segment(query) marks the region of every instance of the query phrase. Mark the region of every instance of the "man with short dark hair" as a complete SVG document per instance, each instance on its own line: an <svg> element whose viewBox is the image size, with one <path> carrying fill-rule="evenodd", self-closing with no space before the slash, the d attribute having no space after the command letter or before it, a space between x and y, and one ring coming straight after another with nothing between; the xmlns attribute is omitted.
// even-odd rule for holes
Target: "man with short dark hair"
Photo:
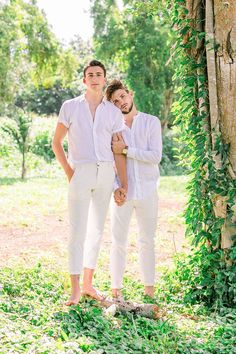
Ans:
<svg viewBox="0 0 236 354"><path fill-rule="evenodd" d="M118 177L117 180L114 195L116 203L113 203L111 216L112 232L111 267L111 276L113 297L122 297L121 291L126 259L128 232L129 225L133 211L135 209L138 227L138 234L139 256L141 272L141 276L145 289L145 295L154 297L155 268L155 254L154 239L156 230L157 218L157 182L159 178L159 170L158 165L161 161L162 151L161 124L157 117L137 111L133 99L133 94L118 80L113 80L107 88L106 93L107 99L122 111L125 125L125 130L116 136L112 143L112 148L115 155L125 155L127 159L128 190L126 203L119 189L121 183Z"/></svg>
<svg viewBox="0 0 236 354"><path fill-rule="evenodd" d="M57 159L63 168L69 180L68 202L70 226L69 257L69 267L72 293L66 305L74 305L78 303L81 295L80 286L80 275L84 267L83 288L83 294L88 295L98 300L102 300L103 296L92 285L93 276L97 261L103 229L113 187L115 175L113 163L114 157L111 148L111 140L113 134L120 132L124 129L122 115L119 109L103 97L103 90L106 80L106 71L104 65L97 60L93 60L85 67L83 81L86 86L86 93L78 97L64 102L61 108L53 141L53 150ZM121 155L115 155L115 162L121 181L120 195L125 196L127 188L125 157ZM63 148L63 140L68 132L68 160Z"/></svg>

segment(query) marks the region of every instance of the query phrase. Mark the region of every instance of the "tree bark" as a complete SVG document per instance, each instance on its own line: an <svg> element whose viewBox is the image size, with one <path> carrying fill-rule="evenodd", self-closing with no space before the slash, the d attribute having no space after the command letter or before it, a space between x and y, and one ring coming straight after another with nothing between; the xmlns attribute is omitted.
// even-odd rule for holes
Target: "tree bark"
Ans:
<svg viewBox="0 0 236 354"><path fill-rule="evenodd" d="M224 1L220 0L214 0L215 35L215 41L218 47L216 54L216 75L218 94L218 99L220 115L220 122L223 139L224 144L229 144L229 161L232 169L231 172L233 178L236 179L236 121L235 117L236 107L236 0L230 0Z"/></svg>
<svg viewBox="0 0 236 354"><path fill-rule="evenodd" d="M216 129L216 134L220 129L222 136L222 141L224 146L229 146L228 165L229 176L233 179L236 179L236 121L235 117L236 107L236 0L230 0L226 1L218 0L214 0L214 4L211 0L207 0L207 3L210 3L211 7L210 11L213 13L214 19L214 35L216 50L215 60L216 76L216 88L217 94L214 93L217 99L217 103L213 101L211 107L216 104L218 113L212 123L212 129ZM235 224L236 220L235 211L235 206L231 207L234 212L233 218L229 219L226 211L228 206L225 197L221 197L222 212L225 213L226 219L222 230L221 241L221 248L231 248L233 244L232 236L236 234L236 228ZM214 67L213 63L209 62L208 65L209 70ZM211 83L209 79L209 88Z"/></svg>
<svg viewBox="0 0 236 354"><path fill-rule="evenodd" d="M22 166L21 175L21 179L25 179L26 175L26 171L25 158L25 151L23 151L22 156Z"/></svg>

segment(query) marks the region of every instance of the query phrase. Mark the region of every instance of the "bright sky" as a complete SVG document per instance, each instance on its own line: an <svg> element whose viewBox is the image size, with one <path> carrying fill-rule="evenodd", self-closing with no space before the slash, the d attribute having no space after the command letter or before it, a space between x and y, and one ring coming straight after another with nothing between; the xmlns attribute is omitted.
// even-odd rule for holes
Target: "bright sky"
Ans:
<svg viewBox="0 0 236 354"><path fill-rule="evenodd" d="M75 34L79 34L85 41L91 38L93 33L93 22L90 16L89 12L90 4L90 0L36 0L39 8L43 9L46 14L49 23L52 27L53 31L60 40L66 40L67 43Z"/></svg>

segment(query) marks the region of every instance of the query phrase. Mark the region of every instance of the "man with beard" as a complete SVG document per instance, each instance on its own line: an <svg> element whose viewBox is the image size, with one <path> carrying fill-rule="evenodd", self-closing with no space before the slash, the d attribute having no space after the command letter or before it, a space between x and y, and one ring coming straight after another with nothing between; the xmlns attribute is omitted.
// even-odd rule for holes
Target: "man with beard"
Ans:
<svg viewBox="0 0 236 354"><path fill-rule="evenodd" d="M112 135L124 129L122 114L117 108L103 97L103 90L106 80L106 69L100 61L92 60L84 69L83 83L87 86L85 94L64 102L61 108L53 141L53 150L57 159L63 168L69 180L68 201L70 228L69 255L69 268L72 293L66 305L77 305L81 297L80 276L84 268L83 286L82 293L98 300L102 300L103 296L92 285L93 276L97 261L106 216L114 183L115 174L113 164L114 158L111 148ZM115 154L115 162L121 181L121 188L117 191L124 196L127 188L125 156ZM68 160L63 148L63 140L68 132Z"/></svg>
<svg viewBox="0 0 236 354"><path fill-rule="evenodd" d="M158 165L161 161L162 149L161 124L157 117L144 113L138 112L133 101L133 94L118 80L113 80L107 88L106 93L106 98L122 111L125 124L125 129L122 134L117 134L112 143L112 149L114 154L119 155L125 155L127 158L127 169L128 185L127 200L126 202L119 188L120 184L119 178L117 176L114 196L115 202L112 206L111 225L112 238L111 259L111 277L113 297L118 298L122 297L121 289L125 268L127 248L128 230L133 210L135 209L138 227L138 235L139 257L142 282L144 286L144 294L154 298L155 266L155 247L154 240L157 222L157 184L159 177L159 170Z"/></svg>

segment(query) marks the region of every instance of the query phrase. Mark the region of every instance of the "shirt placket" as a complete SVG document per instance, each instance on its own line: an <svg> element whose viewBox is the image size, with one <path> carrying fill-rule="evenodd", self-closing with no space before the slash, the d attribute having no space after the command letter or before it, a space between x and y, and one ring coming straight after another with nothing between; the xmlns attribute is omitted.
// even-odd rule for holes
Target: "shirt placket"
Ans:
<svg viewBox="0 0 236 354"><path fill-rule="evenodd" d="M139 174L138 161L134 159L134 169L135 179L134 198L136 199L140 199L141 197L141 182ZM135 139L136 120L137 119L134 119L131 129L131 139L132 145L135 149L136 148Z"/></svg>
<svg viewBox="0 0 236 354"><path fill-rule="evenodd" d="M97 133L97 126L99 123L99 117L100 105L99 105L96 110L94 119L92 129L93 135L94 147L95 153L97 160L97 169L99 166L99 162L101 159L99 153L99 144L98 137L96 131Z"/></svg>

